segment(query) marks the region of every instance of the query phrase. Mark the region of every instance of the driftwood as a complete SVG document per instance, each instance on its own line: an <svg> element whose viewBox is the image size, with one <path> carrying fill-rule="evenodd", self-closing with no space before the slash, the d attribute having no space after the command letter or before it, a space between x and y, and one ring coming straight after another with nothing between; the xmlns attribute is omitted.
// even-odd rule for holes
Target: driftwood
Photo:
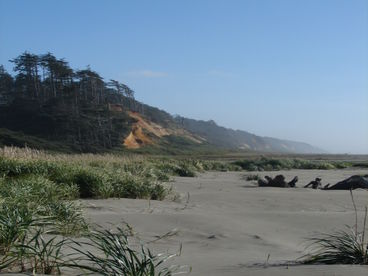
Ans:
<svg viewBox="0 0 368 276"><path fill-rule="evenodd" d="M285 179L286 178L282 175L278 175L274 178L272 178L268 176L265 176L265 179L259 179L258 181L258 185L261 187L277 187L284 188L295 187L296 182L298 181L298 177L296 175L290 182L286 182Z"/></svg>
<svg viewBox="0 0 368 276"><path fill-rule="evenodd" d="M328 184L322 189L327 190L352 190L360 188L363 189L368 189L368 175L363 176L355 175L344 180L339 182L332 186L328 186L331 184Z"/></svg>
<svg viewBox="0 0 368 276"><path fill-rule="evenodd" d="M321 178L317 178L313 181L312 181L306 185L305 184L304 188L308 188L308 187L312 186L313 189L321 189L322 187Z"/></svg>

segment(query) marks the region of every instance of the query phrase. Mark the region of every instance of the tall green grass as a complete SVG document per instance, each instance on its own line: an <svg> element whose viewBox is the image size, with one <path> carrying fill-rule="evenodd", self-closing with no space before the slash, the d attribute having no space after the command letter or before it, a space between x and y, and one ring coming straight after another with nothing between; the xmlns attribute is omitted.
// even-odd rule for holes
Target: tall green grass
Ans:
<svg viewBox="0 0 368 276"><path fill-rule="evenodd" d="M238 171L242 170L253 171L290 169L332 169L349 167L351 163L343 162L312 161L300 159L276 159L263 157L258 159L241 160L232 162L188 159L159 158L136 156L99 155L87 154L76 155L52 154L29 149L5 148L0 151L0 176L4 177L6 181L33 176L41 177L46 180L55 184L54 186L67 192L70 188L73 192L74 198L100 198L117 197L154 199L163 200L170 192L169 187L161 182L170 181L172 176L193 177L204 171Z"/></svg>
<svg viewBox="0 0 368 276"><path fill-rule="evenodd" d="M54 234L52 218L35 216L26 209L20 209L18 205L13 209L4 209L0 213L0 272L26 272L36 274L60 274L63 267L69 267L80 270L84 275L87 271L105 275L134 275L151 276L158 275L169 276L182 268L178 266L166 266L165 262L177 255L155 254L145 246L138 243L131 244L128 239L129 231L118 228L117 233L109 230L97 230L84 233L82 242Z"/></svg>
<svg viewBox="0 0 368 276"><path fill-rule="evenodd" d="M15 181L26 183L26 179L32 177L38 177L39 187L47 187L49 191L68 193L75 198L79 197L84 198L98 198L119 197L138 198L163 199L169 191L160 181L169 179L169 176L165 175L154 166L149 164L145 165L138 163L126 164L122 164L121 167L111 166L92 167L81 163L68 164L64 162L39 160L22 160L0 157L0 173L4 178L3 182L11 183Z"/></svg>
<svg viewBox="0 0 368 276"><path fill-rule="evenodd" d="M42 176L29 175L11 179L2 178L0 181L0 208L5 215L10 214L10 210L17 212L22 214L21 218L48 217L48 220L53 222L57 229L56 230L65 234L75 234L86 229L86 224L81 214L81 208L74 202L69 201L77 197L78 191L76 187L68 184L58 185Z"/></svg>
<svg viewBox="0 0 368 276"><path fill-rule="evenodd" d="M130 243L128 233L123 229L117 227L117 231L105 230L96 230L90 233L87 237L87 241L83 242L75 242L73 248L79 257L76 258L70 266L101 275L109 276L114 275L159 276L170 276L182 268L178 266L165 266L163 264L179 254L155 254L150 249L143 245L135 245ZM85 249L90 247L92 250Z"/></svg>
<svg viewBox="0 0 368 276"><path fill-rule="evenodd" d="M364 264L368 265L368 251L367 244L363 237L362 233L356 233L350 229L347 231L342 230L332 234L322 234L318 237L312 238L309 240L312 242L311 247L313 247L313 252L304 259L303 263L308 264L320 263L325 264Z"/></svg>
<svg viewBox="0 0 368 276"><path fill-rule="evenodd" d="M15 267L13 266L19 267L20 271L25 271L24 259L25 260L24 250L20 249L20 246L25 244L34 229L41 228L52 224L48 217L41 217L36 215L34 210L29 210L26 205L14 204L7 205L2 202L0 213L0 272L5 269Z"/></svg>
<svg viewBox="0 0 368 276"><path fill-rule="evenodd" d="M312 250L312 252L302 257L302 263L309 264L355 264L368 265L368 243L366 234L367 228L367 207L366 205L361 232L358 228L358 214L352 191L350 190L351 197L355 213L355 223L354 227L348 227L348 231L341 230L331 234L320 234L319 236L308 239L311 244L307 247Z"/></svg>
<svg viewBox="0 0 368 276"><path fill-rule="evenodd" d="M27 234L31 227L42 225L46 222L44 219L35 217L33 212L25 207L26 206L2 205L0 211L0 255L4 256L8 254L13 246L23 239Z"/></svg>
<svg viewBox="0 0 368 276"><path fill-rule="evenodd" d="M250 171L271 171L295 169L318 169L322 170L337 169L341 169L353 166L350 162L336 161L313 161L301 159L290 159L286 158L282 159L264 158L264 157L258 159L252 160L244 160L234 161L233 164L240 166L243 170Z"/></svg>
<svg viewBox="0 0 368 276"><path fill-rule="evenodd" d="M26 271L32 271L33 274L61 274L61 267L65 266L65 260L66 256L63 250L71 241L64 238L60 238L56 236L46 237L48 233L42 228L38 228L26 239L25 239L20 243L16 245L13 254L17 256L18 265L21 269L21 272Z"/></svg>
<svg viewBox="0 0 368 276"><path fill-rule="evenodd" d="M194 161L175 161L135 158L121 158L109 155L105 156L101 155L54 155L27 149L23 151L18 149L4 149L0 158L0 270L11 271L31 271L44 274L59 273L62 266L66 265L65 257L62 253L68 241L63 236L86 234L88 226L83 217L81 207L76 200L80 198L106 198L111 197L142 198L158 200L162 200L171 192L171 188L163 183L175 175L186 176L194 176L196 172L204 170L200 164ZM143 246L139 252L131 247L125 247L126 251L120 251L123 255L117 256L119 264L124 258L137 268L140 267L139 274L131 275L171 275L171 268L162 268L163 260L162 255L155 255ZM105 240L112 236L110 232L99 232L99 237ZM97 236L92 233L90 241L94 242L93 246L98 250ZM115 257L111 255L107 259Z"/></svg>

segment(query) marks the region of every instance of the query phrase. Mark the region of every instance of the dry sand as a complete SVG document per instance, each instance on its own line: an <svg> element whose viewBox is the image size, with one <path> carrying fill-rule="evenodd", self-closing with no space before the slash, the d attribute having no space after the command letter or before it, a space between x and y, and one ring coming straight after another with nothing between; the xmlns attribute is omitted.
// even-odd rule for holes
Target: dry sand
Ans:
<svg viewBox="0 0 368 276"><path fill-rule="evenodd" d="M260 188L255 186L255 182L242 180L243 172L211 172L202 174L195 178L174 178L173 187L180 195L180 202L166 201L155 201L124 199L90 200L84 201L86 215L91 222L106 227L121 225L123 221L129 223L139 237L146 241L151 241L168 232L173 231L171 236L149 245L157 252L167 251L175 253L182 243L183 253L173 261L177 264L186 264L192 267L192 275L209 275L213 276L234 275L368 275L368 266L333 265L287 266L286 262L293 261L304 254L305 238L314 236L318 232L331 232L335 230L344 229L344 225L353 225L355 220L352 202L348 191L327 191L298 188L293 189L271 188ZM261 176L268 175L285 174L287 181L296 175L300 178L297 186L301 187L318 176L322 178L323 184L334 183L355 174L368 174L368 170L292 170L276 172L259 172ZM359 218L363 218L363 207L368 204L368 190L355 190L354 195L359 211ZM267 259L269 265L265 266Z"/></svg>

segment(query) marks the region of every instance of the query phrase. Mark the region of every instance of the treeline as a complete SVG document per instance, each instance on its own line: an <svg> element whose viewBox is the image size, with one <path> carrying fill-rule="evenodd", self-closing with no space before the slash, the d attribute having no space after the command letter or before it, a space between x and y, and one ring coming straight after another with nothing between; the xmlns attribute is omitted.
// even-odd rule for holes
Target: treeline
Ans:
<svg viewBox="0 0 368 276"><path fill-rule="evenodd" d="M26 134L33 135L50 140L62 141L71 146L73 150L84 151L98 151L121 146L122 138L129 130L130 120L125 111L129 110L141 112L144 106L134 99L134 91L126 85L115 80L105 81L100 75L89 67L82 70L73 70L65 59L59 59L50 53L39 55L26 52L11 60L14 65L14 76L10 74L0 64L0 128L5 128L15 131L21 131Z"/></svg>
<svg viewBox="0 0 368 276"><path fill-rule="evenodd" d="M52 98L69 97L73 98L76 104L81 100L99 104L108 102L112 96L115 101L122 101L123 97L134 99L134 92L126 85L114 80L108 82L104 82L103 78L96 72L92 70L89 66L86 69L74 71L64 59L58 59L50 53L39 55L26 52L9 61L15 65L13 69L16 74L14 78L0 64L0 93L9 100L15 97L22 97L30 99L36 99L42 102L46 101Z"/></svg>

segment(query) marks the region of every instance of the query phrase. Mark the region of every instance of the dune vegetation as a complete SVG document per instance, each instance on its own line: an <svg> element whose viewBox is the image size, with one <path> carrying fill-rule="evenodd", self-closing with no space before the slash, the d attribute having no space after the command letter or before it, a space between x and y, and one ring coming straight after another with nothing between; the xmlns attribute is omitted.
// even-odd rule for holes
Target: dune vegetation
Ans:
<svg viewBox="0 0 368 276"><path fill-rule="evenodd" d="M315 237L309 238L310 245L306 248L312 251L301 258L303 264L353 264L368 265L368 243L366 234L367 230L367 220L368 210L366 205L365 208L364 216L362 220L361 230L359 229L358 220L358 213L352 190L350 190L351 197L355 213L355 222L354 226L347 226L347 230L339 230L331 234L327 233L322 233Z"/></svg>
<svg viewBox="0 0 368 276"><path fill-rule="evenodd" d="M81 199L125 198L159 200L175 198L175 192L169 182L173 176L192 177L203 171L251 171L293 169L330 169L348 167L352 163L340 162L312 161L297 159L279 159L261 158L252 160L232 161L217 161L194 159L135 155L91 154L58 154L24 148L5 147L0 150L0 270L21 271L32 271L45 274L58 274L63 266L78 267L65 256L63 248L68 247L73 248L77 253L81 245L75 242L74 237L85 237L93 247L106 249L102 243L106 243L112 247L109 254L114 252L116 246L120 246L122 256L131 267L140 267L141 275L158 275L156 269L164 261L146 248L137 249L130 247L126 236L118 235L104 230L96 231L86 222L83 216ZM98 266L111 266L111 271L124 271L116 267L122 260L110 261L118 256L106 255L106 258L99 259L93 255L83 254L90 266L78 268L98 272ZM171 271L168 267L161 275L170 275ZM134 256L128 261L128 255Z"/></svg>

